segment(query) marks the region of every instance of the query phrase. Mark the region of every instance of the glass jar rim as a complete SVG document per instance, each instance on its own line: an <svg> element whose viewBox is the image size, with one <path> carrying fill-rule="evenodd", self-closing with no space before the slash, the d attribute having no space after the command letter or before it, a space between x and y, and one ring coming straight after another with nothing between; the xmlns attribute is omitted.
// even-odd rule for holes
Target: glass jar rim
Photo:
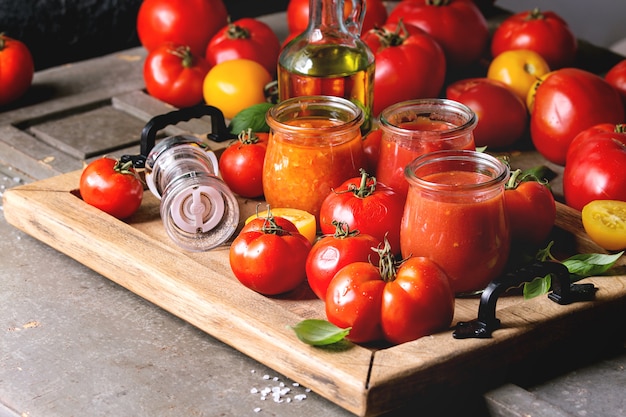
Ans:
<svg viewBox="0 0 626 417"><path fill-rule="evenodd" d="M465 192L475 190L475 191L501 186L508 180L510 171L509 166L499 159L493 156L483 152L471 150L440 150L419 156L406 166L404 172L406 180L412 185L417 185L424 189L430 190L451 191L461 191ZM425 180L416 174L417 170L433 164L439 164L443 162L457 162L462 164L460 171L482 173L487 175L489 179L480 183L447 184L434 182ZM440 170L431 170L428 174L444 172ZM485 167L479 170L478 167Z"/></svg>
<svg viewBox="0 0 626 417"><path fill-rule="evenodd" d="M287 99L271 107L266 114L266 121L271 129L279 129L285 131L296 132L319 131L323 134L328 134L329 132L340 131L360 127L364 121L364 113L362 109L351 101L338 96L315 95L310 96L300 96ZM301 126L285 123L287 116L289 120L299 117L304 110L310 111L312 115L319 113L319 115L311 118L321 118L321 114L325 114L325 118L341 122L342 123L319 127Z"/></svg>
<svg viewBox="0 0 626 417"><path fill-rule="evenodd" d="M432 115L442 114L446 111L457 116L463 117L464 123L455 126L449 129L443 130L425 130L426 133L432 132L432 139L434 140L458 136L474 129L478 122L478 117L469 107L457 101L443 98L426 98L403 101L396 103L384 109L380 114L379 119L379 123L382 128L386 129L395 134L406 136L414 134L416 130L401 127L394 123L390 120L392 115L404 110L406 112L411 111L415 117L426 116L433 120L446 121L442 118L438 118L432 119ZM428 136L423 139L428 140Z"/></svg>

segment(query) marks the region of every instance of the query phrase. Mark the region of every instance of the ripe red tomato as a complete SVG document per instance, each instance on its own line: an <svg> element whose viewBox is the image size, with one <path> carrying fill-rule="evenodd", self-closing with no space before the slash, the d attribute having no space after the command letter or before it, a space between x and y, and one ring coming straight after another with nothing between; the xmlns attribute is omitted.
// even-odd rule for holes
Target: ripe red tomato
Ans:
<svg viewBox="0 0 626 417"><path fill-rule="evenodd" d="M619 62L609 69L605 76L605 80L611 85L619 92L623 102L626 110L626 59L624 59Z"/></svg>
<svg viewBox="0 0 626 417"><path fill-rule="evenodd" d="M79 186L80 195L85 202L119 219L124 219L132 215L140 206L143 195L143 184L132 166L132 162L122 164L119 160L107 157L95 160L86 166L81 175Z"/></svg>
<svg viewBox="0 0 626 417"><path fill-rule="evenodd" d="M140 42L148 51L152 50L165 43L189 46L194 56L203 56L209 42L218 30L227 25L228 19L227 10L222 0L144 0L139 9L137 19L137 31Z"/></svg>
<svg viewBox="0 0 626 417"><path fill-rule="evenodd" d="M598 124L579 133L572 141L569 149L563 174L563 190L566 204L580 211L588 203L594 200L617 200L626 201L626 173L624 169L626 162L626 125Z"/></svg>
<svg viewBox="0 0 626 417"><path fill-rule="evenodd" d="M521 170L515 170L512 174L505 191L505 207L508 215L512 240L526 244L539 245L545 241L551 233L556 217L556 205L554 197L550 189L546 183L540 182L535 178L524 177Z"/></svg>
<svg viewBox="0 0 626 417"><path fill-rule="evenodd" d="M290 221L284 218L268 215L266 218L259 217L252 220L243 227L239 235L234 239L229 252L229 259L231 268L236 278L245 286L261 294L268 295L278 295L295 289L306 280L305 262L312 245L308 239L298 231L297 227Z"/></svg>
<svg viewBox="0 0 626 417"><path fill-rule="evenodd" d="M15 40L0 33L0 106L13 102L25 94L32 83L34 72L34 65L31 53L27 46L19 40Z"/></svg>
<svg viewBox="0 0 626 417"><path fill-rule="evenodd" d="M434 97L438 96L445 80L446 70L446 60L443 50L433 38L418 27L399 22L389 24L369 30L362 36L362 40L368 45L375 55L374 105L373 110L375 116L379 115L381 111L391 105L405 100ZM405 82L408 78L412 79L410 83Z"/></svg>
<svg viewBox="0 0 626 417"><path fill-rule="evenodd" d="M546 61L551 70L559 69L573 64L577 51L577 40L566 21L557 14L551 11L542 12L537 8L532 10L520 12L505 19L495 30L491 42L491 51L493 58L506 50L521 49L532 50L540 54Z"/></svg>
<svg viewBox="0 0 626 417"><path fill-rule="evenodd" d="M362 170L362 175L345 181L341 186L334 188L322 203L320 211L320 228L323 234L332 234L336 230L333 221L345 222L352 229L358 230L362 233L374 236L380 244L387 238L395 254L400 252L400 224L404 209L404 197L389 187L376 181L375 177L370 176L366 171Z"/></svg>
<svg viewBox="0 0 626 417"><path fill-rule="evenodd" d="M446 89L447 98L466 104L478 117L478 123L474 131L474 139L477 146L486 146L497 149L506 147L511 145L521 138L526 131L528 120L528 114L525 103L506 85L498 81L487 78L473 78L460 80L449 85Z"/></svg>
<svg viewBox="0 0 626 417"><path fill-rule="evenodd" d="M263 170L263 166L268 140L268 133L253 133L249 131L240 133L237 141L232 144L225 149L219 159L219 169L222 178L232 191L241 196L247 198L256 198L263 195L263 185L262 180Z"/></svg>
<svg viewBox="0 0 626 417"><path fill-rule="evenodd" d="M395 23L401 20L405 23L414 25L419 27L429 34L438 42L445 52L447 64L451 67L460 67L477 62L487 48L489 40L489 33L487 23L485 18L473 1L469 0L445 0L436 2L428 0L404 0L398 4L390 14L387 20L388 23Z"/></svg>
<svg viewBox="0 0 626 417"><path fill-rule="evenodd" d="M206 48L205 57L209 64L213 66L223 61L240 58L253 60L264 66L272 76L276 76L278 58L281 47L280 41L270 26L259 20L252 18L242 18L219 30L213 37Z"/></svg>
<svg viewBox="0 0 626 417"><path fill-rule="evenodd" d="M378 256L371 248L376 248L379 243L377 239L370 235L360 233L358 230L351 230L346 224L334 221L336 229L334 234L323 237L314 244L307 258L306 265L306 273L309 285L313 291L320 299L325 300L328 285L338 270L347 265L354 262L367 262L371 260L374 264L378 264Z"/></svg>
<svg viewBox="0 0 626 417"><path fill-rule="evenodd" d="M439 266L426 257L410 257L398 266L393 265L392 270L381 269L367 262L357 262L349 264L338 271L328 286L325 305L327 320L341 328L351 328L347 338L356 343L365 343L383 340L396 344L407 342L449 328L453 317L455 305L454 295L447 276ZM384 259L381 253L381 264L389 265Z"/></svg>
<svg viewBox="0 0 626 417"><path fill-rule="evenodd" d="M203 85L205 77L211 66L200 56L194 56L188 47L164 44L149 52L146 58L143 70L143 75L147 92L154 97L179 108L193 106L203 101Z"/></svg>
<svg viewBox="0 0 626 417"><path fill-rule="evenodd" d="M301 33L307 28L309 21L309 0L290 0L287 7L287 21L289 32L293 37ZM386 6L382 0L365 0L366 13L363 19L362 28L362 34L373 28L384 24L388 15ZM344 8L344 16L348 16L352 8L352 2L346 0Z"/></svg>
<svg viewBox="0 0 626 417"><path fill-rule="evenodd" d="M535 90L530 119L530 130L532 141L536 149L548 160L556 164L564 165L568 148L574 137L583 130L600 123L621 123L624 119L624 107L617 91L601 77L587 71L575 68L564 68L550 73L543 79Z"/></svg>

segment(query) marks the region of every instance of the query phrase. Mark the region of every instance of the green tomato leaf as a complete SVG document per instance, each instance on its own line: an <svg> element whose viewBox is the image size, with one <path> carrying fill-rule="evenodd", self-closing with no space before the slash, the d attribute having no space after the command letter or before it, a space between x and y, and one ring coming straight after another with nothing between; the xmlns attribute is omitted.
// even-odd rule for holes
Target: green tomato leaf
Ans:
<svg viewBox="0 0 626 417"><path fill-rule="evenodd" d="M301 341L310 345L317 346L329 345L341 341L349 334L350 328L343 329L325 320L317 319L306 319L291 327Z"/></svg>
<svg viewBox="0 0 626 417"><path fill-rule="evenodd" d="M274 105L270 103L259 103L242 110L233 117L229 126L229 129L232 134L237 135L241 132L249 129L253 132L269 132L269 127L266 122L265 118L267 111Z"/></svg>
<svg viewBox="0 0 626 417"><path fill-rule="evenodd" d="M615 254L601 254L597 253L585 254L577 254L563 261L571 274L577 275L580 277L584 277L603 274L611 268L624 252L623 251Z"/></svg>

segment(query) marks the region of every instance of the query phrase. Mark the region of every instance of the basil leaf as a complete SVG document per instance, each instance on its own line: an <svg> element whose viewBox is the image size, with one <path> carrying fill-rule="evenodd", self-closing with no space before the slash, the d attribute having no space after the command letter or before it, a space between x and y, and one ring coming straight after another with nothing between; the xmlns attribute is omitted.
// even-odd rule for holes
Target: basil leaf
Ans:
<svg viewBox="0 0 626 417"><path fill-rule="evenodd" d="M310 345L317 346L329 345L341 341L348 335L351 328L343 329L325 320L317 319L306 319L291 327L301 341Z"/></svg>
<svg viewBox="0 0 626 417"><path fill-rule="evenodd" d="M570 273L583 277L602 274L609 270L622 255L624 251L614 254L601 254L597 253L585 254L577 254L563 261Z"/></svg>
<svg viewBox="0 0 626 417"><path fill-rule="evenodd" d="M274 105L270 103L258 103L242 110L233 117L229 126L229 129L232 134L237 135L241 132L249 129L253 132L269 132L269 127L266 122L265 118L266 112Z"/></svg>
<svg viewBox="0 0 626 417"><path fill-rule="evenodd" d="M536 277L533 281L525 283L523 290L523 295L524 299L529 299L548 293L550 289L551 285L551 275L549 274L543 277Z"/></svg>

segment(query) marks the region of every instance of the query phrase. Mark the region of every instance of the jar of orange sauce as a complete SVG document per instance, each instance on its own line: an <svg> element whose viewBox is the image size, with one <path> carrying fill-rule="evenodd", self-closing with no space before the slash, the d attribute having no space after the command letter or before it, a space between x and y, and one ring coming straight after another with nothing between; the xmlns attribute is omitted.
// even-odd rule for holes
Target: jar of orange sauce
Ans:
<svg viewBox="0 0 626 417"><path fill-rule="evenodd" d="M361 109L350 101L339 97L323 96L302 96L286 100L272 107L266 115L266 120L270 128L270 132L263 170L263 187L266 200L271 207L285 207L301 209L310 212L318 218L322 202L332 189L342 184L345 180L359 175L359 169L364 165L364 158L360 128L364 120L364 115Z"/></svg>
<svg viewBox="0 0 626 417"><path fill-rule="evenodd" d="M376 173L377 180L389 186L402 195L406 195L408 188L404 175L404 169L412 161L419 156L433 151L446 149L463 150L475 150L475 145L473 132L478 122L477 117L471 109L463 104L452 100L435 98L401 101L381 111L379 123L381 131L380 153Z"/></svg>
<svg viewBox="0 0 626 417"><path fill-rule="evenodd" d="M458 294L469 294L479 292L503 272L508 259L511 241L509 224L504 205L504 189L509 176L509 168L505 163L488 154L474 151L443 150L430 153L417 158L407 166L405 172L409 187L401 224L400 241L402 256L424 256L433 260L448 274L454 291Z"/></svg>

